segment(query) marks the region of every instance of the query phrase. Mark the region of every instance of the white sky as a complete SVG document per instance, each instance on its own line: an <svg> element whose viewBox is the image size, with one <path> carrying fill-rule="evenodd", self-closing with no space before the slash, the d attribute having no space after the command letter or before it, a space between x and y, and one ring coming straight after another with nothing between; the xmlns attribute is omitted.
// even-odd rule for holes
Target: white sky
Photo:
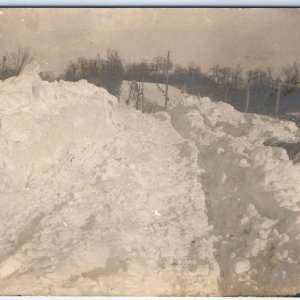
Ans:
<svg viewBox="0 0 300 300"><path fill-rule="evenodd" d="M172 50L171 57L174 63L200 65L204 71L216 63L229 66L240 65L247 69L254 67L270 67L276 69L285 64L300 60L300 40L298 31L300 27L300 9L294 9L199 9L191 8L187 9L179 8L168 9L158 8L77 8L59 9L39 8L6 8L0 10L0 54L13 50L20 46L28 46L37 54L37 58L42 65L43 69L49 69L57 73L62 72L67 62L79 56L91 57L98 53L104 55L107 48L118 49L125 60L130 62L144 59L150 61L155 55L166 55L168 50Z"/></svg>

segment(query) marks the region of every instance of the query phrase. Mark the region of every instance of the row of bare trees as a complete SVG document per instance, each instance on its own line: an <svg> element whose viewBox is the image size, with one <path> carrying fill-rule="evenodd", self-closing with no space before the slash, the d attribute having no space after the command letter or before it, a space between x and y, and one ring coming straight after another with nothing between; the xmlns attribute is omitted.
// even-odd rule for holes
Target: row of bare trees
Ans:
<svg viewBox="0 0 300 300"><path fill-rule="evenodd" d="M149 63L145 62L129 64L126 67L125 79L129 80L146 81L158 83L164 83L166 79L166 71L169 70L169 82L190 94L201 96L207 96L216 100L227 101L241 111L247 111L268 114L276 114L281 110L285 111L290 110L300 110L300 92L298 88L300 77L300 64L296 63L282 67L279 73L275 74L270 68L265 69L257 68L252 70L244 71L241 66L231 67L225 67L217 64L210 68L208 72L202 72L199 66L193 65L185 67L178 65L174 66L172 62L168 65L165 57L156 57Z"/></svg>
<svg viewBox="0 0 300 300"><path fill-rule="evenodd" d="M184 68L180 66L176 66L172 74L173 81L185 84L192 82L193 86L194 84L204 81L206 85L209 81L217 88L229 86L231 88L242 88L248 85L255 87L264 86L268 86L272 88L276 88L276 83L278 78L280 79L284 88L284 92L287 93L294 91L298 86L300 79L300 64L296 63L292 65L287 65L281 68L281 72L278 74L274 74L270 68L264 69L255 69L244 72L240 65L234 68L219 66L221 65L215 65L206 73L201 72L200 67L191 66Z"/></svg>
<svg viewBox="0 0 300 300"><path fill-rule="evenodd" d="M246 113L249 110L254 112L278 115L281 112L291 111L300 109L299 93L300 71L300 64L295 63L293 64L282 67L280 71L276 75L270 68L264 69L258 68L244 72L239 65L235 68L221 67L217 65L210 69L209 75L213 78L215 85L212 89L212 94L215 93L217 98L223 98L223 100L231 102L243 110L243 105L241 105L241 99L246 99L245 108Z"/></svg>
<svg viewBox="0 0 300 300"><path fill-rule="evenodd" d="M99 82L100 78L124 78L133 80L146 81L163 82L166 76L166 72L172 70L171 79L174 83L186 85L195 85L200 82L204 81L206 85L209 80L214 84L216 88L227 86L231 88L241 88L248 84L251 86L268 86L274 88L278 77L282 78L282 83L285 93L289 93L295 90L298 86L300 79L300 64L296 63L282 67L280 74L275 75L270 68L265 69L256 69L244 72L240 65L234 68L224 67L217 64L210 68L209 72L205 73L201 72L200 67L195 66L183 67L178 64L175 68L171 60L168 64L166 57L160 56L155 57L150 63L144 62L128 64L125 67L118 51L109 49L106 54L106 58L102 58L99 54L96 58L88 59L80 56L76 61L71 61L66 68L64 72L60 77L66 80L75 81L83 78L95 83ZM26 65L32 62L35 56L28 47L20 47L16 50L5 54L0 65L0 70L2 78L11 74L18 75ZM41 74L46 80L53 81L55 77L52 72L41 72Z"/></svg>
<svg viewBox="0 0 300 300"><path fill-rule="evenodd" d="M122 60L118 51L108 49L105 57L101 57L99 54L94 58L89 59L84 57L80 57L75 60L70 62L65 69L64 73L60 75L58 79L62 79L68 81L77 81L81 79L85 79L89 82L102 87L106 88L110 93L114 95L118 95L120 91L121 83L123 79L125 70L123 64Z"/></svg>
<svg viewBox="0 0 300 300"><path fill-rule="evenodd" d="M217 64L210 68L208 72L203 72L199 66L195 65L185 66L177 65L163 56L157 56L150 62L145 61L126 64L117 50L107 50L106 55L102 56L98 55L93 58L80 57L68 63L63 73L56 78L51 72L44 71L40 75L44 80L53 81L57 79L62 79L68 81L77 81L84 78L89 82L105 88L114 95L119 95L122 80L142 82L165 83L167 72L169 76L169 83L190 94L202 96L208 96L216 100L226 101L233 105L240 110L261 113L267 113L275 110L300 110L300 91L298 87L300 80L300 63L295 63L282 67L279 73L275 74L270 68L264 69L260 68L244 71L241 66L231 67L225 67ZM20 47L15 51L5 54L0 62L0 79L2 80L12 76L16 76L23 70L25 66L33 61L35 56L28 47Z"/></svg>
<svg viewBox="0 0 300 300"><path fill-rule="evenodd" d="M108 49L105 57L97 56L98 57L88 59L84 57L79 57L74 61L70 61L62 74L57 77L50 71L43 71L39 74L43 80L52 81L62 79L68 81L77 81L81 79L85 79L91 83L106 88L111 93L115 95L119 94L121 83L123 79L125 70L120 55L118 51ZM2 63L0 60L0 80L4 80L10 77L19 75L26 65L31 63L34 60L35 56L28 47L20 47L15 51L3 54Z"/></svg>
<svg viewBox="0 0 300 300"><path fill-rule="evenodd" d="M134 63L126 64L125 73L125 80L133 80L150 82L154 82L158 83L159 82L163 83L165 81L167 72L172 70L174 66L172 61L168 61L167 57L157 56L149 63L144 61L139 63Z"/></svg>

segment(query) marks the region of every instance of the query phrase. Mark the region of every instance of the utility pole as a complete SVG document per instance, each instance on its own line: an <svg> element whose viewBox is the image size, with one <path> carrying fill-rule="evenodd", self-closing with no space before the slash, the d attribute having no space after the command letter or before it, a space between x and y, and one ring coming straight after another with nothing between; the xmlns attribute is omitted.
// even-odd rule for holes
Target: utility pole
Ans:
<svg viewBox="0 0 300 300"><path fill-rule="evenodd" d="M6 56L3 56L2 67L2 69L5 69L6 67L6 60L7 60Z"/></svg>
<svg viewBox="0 0 300 300"><path fill-rule="evenodd" d="M248 82L247 86L247 90L246 101L245 113L248 113L249 109L250 101L250 85Z"/></svg>
<svg viewBox="0 0 300 300"><path fill-rule="evenodd" d="M228 98L229 89L228 84L227 82L226 86L225 95L225 100L224 98L225 102L227 102Z"/></svg>
<svg viewBox="0 0 300 300"><path fill-rule="evenodd" d="M275 112L275 116L277 117L279 112L280 104L280 97L281 83L279 77L277 80L277 94L276 99Z"/></svg>
<svg viewBox="0 0 300 300"><path fill-rule="evenodd" d="M166 82L165 97L165 109L167 109L169 99L168 96L168 86L169 76L169 72L170 56L170 51L168 51L167 59L167 63L166 78Z"/></svg>
<svg viewBox="0 0 300 300"><path fill-rule="evenodd" d="M140 90L141 88L140 94L141 98L141 102L140 109L143 113L144 111L144 83L142 79Z"/></svg>

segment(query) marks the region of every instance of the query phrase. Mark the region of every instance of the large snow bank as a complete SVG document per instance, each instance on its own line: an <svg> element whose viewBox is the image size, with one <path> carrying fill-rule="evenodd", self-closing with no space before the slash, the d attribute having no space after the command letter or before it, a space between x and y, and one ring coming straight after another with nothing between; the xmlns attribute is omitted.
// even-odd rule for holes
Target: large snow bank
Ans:
<svg viewBox="0 0 300 300"><path fill-rule="evenodd" d="M74 83L61 81L50 83L41 80L38 75L38 64L27 66L20 76L12 78L0 83L0 119L1 123L0 136L0 220L0 270L1 288L3 292L5 278L11 278L12 274L22 273L26 269L39 269L40 256L36 253L31 253L27 246L40 249L45 257L45 249L51 251L55 237L50 237L49 231L59 232L64 224L59 210L69 201L75 198L71 191L75 192L74 184L82 185L84 174L98 162L98 156L102 153L94 151L96 146L99 151L115 130L114 120L112 114L118 101L105 90L89 84L85 81ZM48 217L51 221L45 225L49 239L38 238L42 231L41 226L42 221L46 222ZM24 288L18 288L13 279L10 294L20 294ZM28 288L27 293L33 293L32 283L20 281ZM70 237L65 236L59 243L70 243ZM80 215L71 216L80 220ZM55 225L55 217L58 221ZM51 262L56 260L52 257ZM74 231L71 236L75 236Z"/></svg>
<svg viewBox="0 0 300 300"><path fill-rule="evenodd" d="M26 184L26 180L32 171L48 168L65 156L72 147L82 148L93 140L105 141L110 135L113 128L111 113L117 105L117 100L105 90L90 84L83 80L75 83L61 81L50 83L39 78L39 67L37 63L26 67L20 76L11 78L0 83L0 119L1 123L0 136L0 173L6 173L5 182L1 181L0 192L21 188Z"/></svg>
<svg viewBox="0 0 300 300"><path fill-rule="evenodd" d="M167 118L161 120L121 105L115 110L117 100L105 91L83 81L75 83L65 82L48 83L39 80L37 65L24 71L19 77L0 83L0 117L2 124L0 135L0 179L0 278L1 294L64 295L218 295L219 269L215 259L213 243L217 239L212 233L212 226L208 225L203 191L199 176L201 172L197 164L198 151L194 144L185 140L170 124Z"/></svg>
<svg viewBox="0 0 300 300"><path fill-rule="evenodd" d="M281 121L267 117L237 112L231 105L221 102L214 102L207 98L201 98L189 97L170 110L172 125L184 136L194 141L199 149L199 166L205 170L202 180L205 191L209 220L214 226L217 235L222 237L219 247L219 258L220 270L223 275L220 281L222 294L233 295L249 294L247 295L288 294L299 292L299 265L300 260L299 249L300 224L298 215L300 210L300 164L294 164L283 148L265 146L264 141L269 140L276 140L293 142L298 141L299 132L294 123Z"/></svg>

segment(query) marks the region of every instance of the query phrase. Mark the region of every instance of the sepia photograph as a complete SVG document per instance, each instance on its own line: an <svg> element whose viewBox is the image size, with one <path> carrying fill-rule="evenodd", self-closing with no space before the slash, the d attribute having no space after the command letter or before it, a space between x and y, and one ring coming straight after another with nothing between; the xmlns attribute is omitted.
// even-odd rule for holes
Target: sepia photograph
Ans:
<svg viewBox="0 0 300 300"><path fill-rule="evenodd" d="M300 293L300 38L300 10L296 8L245 8L79 7L17 8L1 7L0 12L0 295L53 296L295 296Z"/></svg>

